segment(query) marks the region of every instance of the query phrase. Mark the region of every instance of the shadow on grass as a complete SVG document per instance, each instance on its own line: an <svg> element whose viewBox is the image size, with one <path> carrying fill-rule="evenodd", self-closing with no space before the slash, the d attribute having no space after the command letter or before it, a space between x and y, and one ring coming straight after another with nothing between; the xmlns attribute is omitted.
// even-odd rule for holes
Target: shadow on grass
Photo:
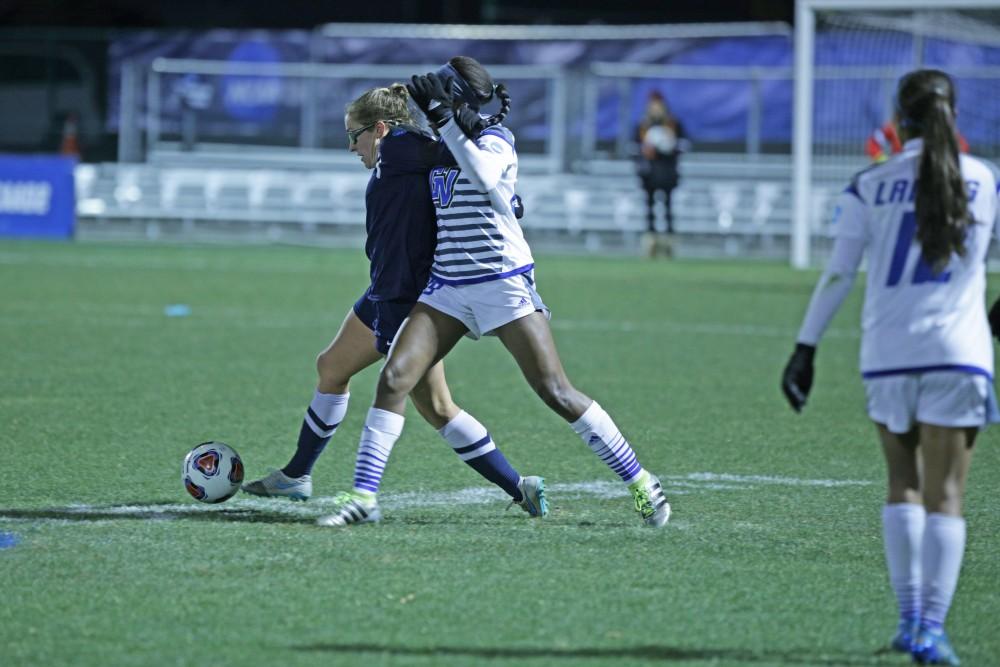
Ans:
<svg viewBox="0 0 1000 667"><path fill-rule="evenodd" d="M178 505L176 499L167 500L74 507L61 507L32 509L0 508L0 519L21 520L87 522L122 520L163 521L191 521L307 525L315 524L317 517L324 513L321 508L317 508L315 513L304 514L255 508L202 505L191 504L188 510L162 509ZM465 520L451 516L408 515L404 511L401 515L391 515L383 519L380 525L388 527L424 527L445 526L452 528L459 524L466 523L471 526L521 527L517 524L530 520L519 515L500 514L490 519L479 517ZM601 524L593 521L582 521L568 524L582 528L621 528L619 523ZM353 530L369 528L373 525L351 527Z"/></svg>
<svg viewBox="0 0 1000 667"><path fill-rule="evenodd" d="M315 516L300 516L288 513L264 511L252 508L242 508L206 507L192 506L191 511L159 510L154 508L159 506L175 504L175 500L163 501L93 506L89 505L84 508L10 509L0 508L0 519L37 520L55 520L87 522L116 520L236 522L282 524L314 524Z"/></svg>
<svg viewBox="0 0 1000 667"><path fill-rule="evenodd" d="M793 665L862 665L881 664L881 660L872 661L873 655L828 652L824 656L800 650L755 652L733 649L693 649L658 645L609 648L588 647L570 648L542 647L506 647L502 648L449 646L414 647L377 644L348 644L318 643L289 647L295 651L338 654L377 654L416 657L452 657L472 659L531 659L572 660L585 659L636 660L670 662L677 661L714 661L724 660L739 663Z"/></svg>

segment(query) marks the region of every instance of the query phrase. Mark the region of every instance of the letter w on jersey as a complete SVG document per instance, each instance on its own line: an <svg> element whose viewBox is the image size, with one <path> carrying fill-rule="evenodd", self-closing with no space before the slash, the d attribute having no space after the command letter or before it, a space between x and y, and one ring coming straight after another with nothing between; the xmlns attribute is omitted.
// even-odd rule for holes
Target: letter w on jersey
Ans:
<svg viewBox="0 0 1000 667"><path fill-rule="evenodd" d="M430 172L429 176L432 198L436 206L443 208L449 207L452 201L454 194L454 187L459 175L460 171L459 167L437 167Z"/></svg>

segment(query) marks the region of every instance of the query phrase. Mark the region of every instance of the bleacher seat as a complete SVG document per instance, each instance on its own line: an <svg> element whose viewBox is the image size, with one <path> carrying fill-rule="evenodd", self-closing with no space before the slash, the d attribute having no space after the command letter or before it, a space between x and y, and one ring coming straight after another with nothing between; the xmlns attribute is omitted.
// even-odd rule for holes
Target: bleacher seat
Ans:
<svg viewBox="0 0 1000 667"><path fill-rule="evenodd" d="M265 224L269 237L280 238L282 225L323 234L337 226L362 232L365 219L364 193L371 174L352 161L338 160L301 170L279 166L249 169L227 164L203 164L195 162L159 161L137 165L79 165L78 170L78 217L81 221L118 219L165 223L178 220L188 232L207 222L238 234L241 221L251 237ZM675 228L679 234L706 237L787 238L790 232L790 162L788 156L762 156L756 163L743 156L687 156L681 161L681 182L673 197ZM646 228L646 199L631 161L600 160L580 165L580 173L524 172L517 188L527 211L522 223L528 237L568 238L592 248L616 238L622 243L632 243ZM831 183L816 190L821 194L814 204L823 221L827 219L841 183L842 170L826 174ZM825 221L814 231L822 234L827 228ZM244 159L244 163L261 164L259 160Z"/></svg>

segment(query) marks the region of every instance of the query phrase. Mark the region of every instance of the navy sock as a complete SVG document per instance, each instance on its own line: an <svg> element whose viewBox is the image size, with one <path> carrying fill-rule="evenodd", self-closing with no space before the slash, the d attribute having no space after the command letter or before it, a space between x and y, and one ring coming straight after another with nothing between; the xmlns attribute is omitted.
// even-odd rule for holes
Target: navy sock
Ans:
<svg viewBox="0 0 1000 667"><path fill-rule="evenodd" d="M483 477L501 488L517 502L523 501L523 496L518 487L521 477L495 445L485 427L465 411L461 412L439 431L461 459Z"/></svg>
<svg viewBox="0 0 1000 667"><path fill-rule="evenodd" d="M519 502L524 499L518 487L521 477L509 463L501 451L494 446L489 451L473 458L465 459L466 463L482 476L501 488L511 496L513 500ZM479 442L469 447L483 447ZM457 448L455 452L462 456L462 452ZM488 444L493 445L492 440L488 439Z"/></svg>
<svg viewBox="0 0 1000 667"><path fill-rule="evenodd" d="M317 391L307 411L300 430L295 455L281 471L289 477L296 478L311 474L312 468L342 420L347 409L349 394L324 394Z"/></svg>
<svg viewBox="0 0 1000 667"><path fill-rule="evenodd" d="M281 471L289 477L297 478L311 473L312 468L325 448L331 437L320 437L314 433L308 424L304 422L301 427L295 454L286 466Z"/></svg>

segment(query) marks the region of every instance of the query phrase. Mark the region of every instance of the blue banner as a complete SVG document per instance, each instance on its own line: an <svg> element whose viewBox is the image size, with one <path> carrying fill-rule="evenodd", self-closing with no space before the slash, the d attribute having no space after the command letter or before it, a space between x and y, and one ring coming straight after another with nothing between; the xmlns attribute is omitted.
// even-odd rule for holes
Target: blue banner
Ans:
<svg viewBox="0 0 1000 667"><path fill-rule="evenodd" d="M67 238L73 235L75 220L74 159L55 156L32 156L0 155L0 236L55 238Z"/></svg>
<svg viewBox="0 0 1000 667"><path fill-rule="evenodd" d="M782 145L791 142L793 85L792 78L793 45L790 34L766 34L750 36L613 39L480 39L409 37L315 37L308 31L211 30L166 34L148 31L115 40L109 54L109 130L119 128L119 73L125 60L147 65L156 57L209 59L234 63L285 63L312 62L334 65L440 63L459 53L491 65L554 65L572 73L577 83L593 62L653 65L758 68L763 76L759 80L723 78L658 77L630 79L623 89L613 76L601 80L597 96L595 136L604 142L634 133L651 90L661 93L695 144L740 143L753 131L761 142ZM294 146L302 137L303 103L313 100L319 147L342 147L344 106L368 87L389 83L361 78L328 79L309 85L301 78L248 73L243 69L230 75L161 74L158 81L160 135L175 141L180 135L185 110L196 109L199 141L235 141ZM913 67L915 41L899 31L828 30L816 36L816 66L867 68L874 71L865 79L855 71L815 79L814 134L821 140L861 148L869 134L888 120L896 78ZM553 133L548 81L543 77L506 79L513 110L505 122L519 138L521 152L535 152ZM999 78L978 76L959 79L958 126L973 147L993 148L1000 116L997 105L982 102L993 99ZM994 66L1000 62L999 47L926 37L920 55L923 65L941 68ZM568 138L572 141L583 136L582 119L571 117ZM580 96L580 89L571 87L568 96Z"/></svg>

